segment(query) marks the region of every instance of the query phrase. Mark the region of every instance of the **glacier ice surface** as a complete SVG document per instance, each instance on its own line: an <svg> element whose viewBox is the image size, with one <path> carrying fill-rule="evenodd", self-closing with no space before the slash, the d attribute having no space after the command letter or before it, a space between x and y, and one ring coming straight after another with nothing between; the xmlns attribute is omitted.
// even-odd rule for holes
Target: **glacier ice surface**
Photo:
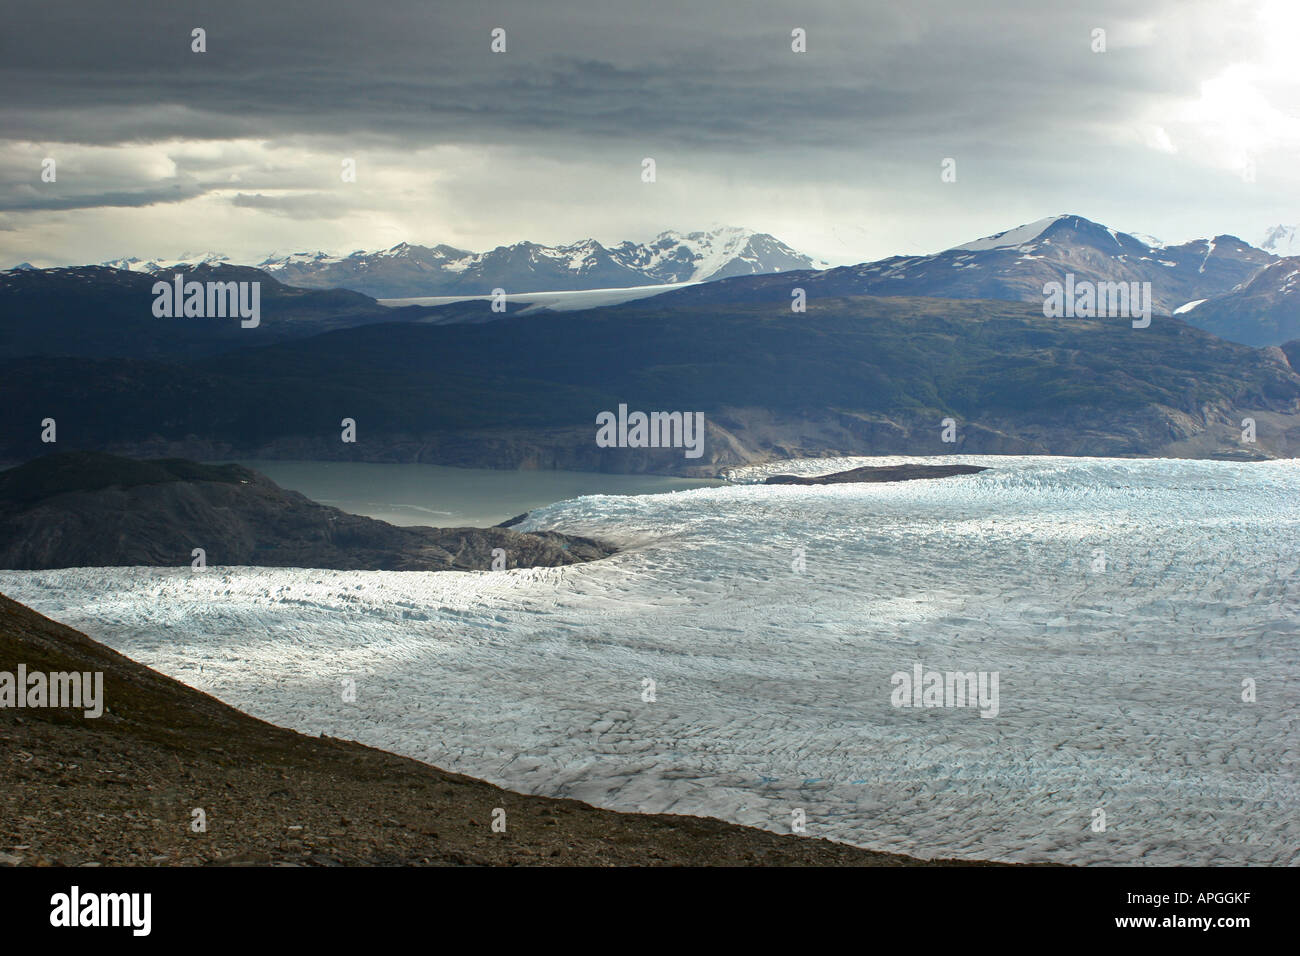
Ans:
<svg viewBox="0 0 1300 956"><path fill-rule="evenodd" d="M1297 566L1300 561L1300 463L954 456L781 462L734 472L734 485L651 496L578 498L535 511L521 530L553 529L611 540L624 550L605 561L562 568L488 572L353 572L235 567L78 569L0 573L0 591L255 716L303 731L357 740L529 793L568 796L619 810L704 814L787 833L794 808L805 810L809 835L926 857L1134 864L1297 863ZM890 676L917 663L936 670L1000 672L1000 715L984 720L975 709L893 708ZM768 473L812 474L915 460L990 465L979 475L888 484L762 486ZM1256 681L1258 702L1242 702L1242 680ZM341 701L343 679L356 680L356 703ZM1094 808L1105 809L1106 832L1091 831ZM654 702L642 700L643 680L655 681Z"/></svg>

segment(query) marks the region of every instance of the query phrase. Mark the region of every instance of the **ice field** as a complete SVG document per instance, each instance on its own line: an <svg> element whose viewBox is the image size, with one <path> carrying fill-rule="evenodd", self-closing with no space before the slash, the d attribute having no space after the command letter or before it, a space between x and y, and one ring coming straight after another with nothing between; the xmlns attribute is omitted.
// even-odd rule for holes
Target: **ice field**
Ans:
<svg viewBox="0 0 1300 956"><path fill-rule="evenodd" d="M703 814L788 833L795 809L803 809L810 835L915 855L1083 863L1297 863L1300 859L1300 726L1300 462L1233 463L1204 461L961 456L923 461L989 465L981 475L885 484L761 486L767 473L822 473L905 458L788 462L737 471L735 485L640 497L592 496L538 509L519 530L552 529L609 540L624 549L608 560L560 569L417 573L190 567L0 572L1 592L256 716L306 732L350 738L526 792L573 797L612 809ZM925 670L999 673L999 714L983 719L975 708L901 708L891 704L891 674ZM342 700L343 680L355 680L356 702ZM1256 701L1243 702L1243 681L1254 681ZM1105 832L1093 831L1096 810L1105 811Z"/></svg>

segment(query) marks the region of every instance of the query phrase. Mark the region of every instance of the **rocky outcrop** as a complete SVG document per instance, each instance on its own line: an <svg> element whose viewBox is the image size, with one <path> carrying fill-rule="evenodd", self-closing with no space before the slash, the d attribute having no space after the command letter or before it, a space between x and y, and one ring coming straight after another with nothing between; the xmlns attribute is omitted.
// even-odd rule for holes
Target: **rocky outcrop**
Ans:
<svg viewBox="0 0 1300 956"><path fill-rule="evenodd" d="M974 474L988 469L984 467L964 465L923 465L909 464L897 466L869 466L820 476L774 475L767 478L764 484L822 485L826 484L888 482L938 478Z"/></svg>
<svg viewBox="0 0 1300 956"><path fill-rule="evenodd" d="M187 566L195 562L194 549L202 549L205 565L325 568L343 570L491 570L496 549L504 552L503 568L567 565L605 557L614 549L592 540L551 532L521 533L507 529L399 527L313 502L301 494L283 489L257 472L235 465L205 465L183 460L139 461L96 453L72 453L46 456L0 474L0 568L26 570L95 566Z"/></svg>

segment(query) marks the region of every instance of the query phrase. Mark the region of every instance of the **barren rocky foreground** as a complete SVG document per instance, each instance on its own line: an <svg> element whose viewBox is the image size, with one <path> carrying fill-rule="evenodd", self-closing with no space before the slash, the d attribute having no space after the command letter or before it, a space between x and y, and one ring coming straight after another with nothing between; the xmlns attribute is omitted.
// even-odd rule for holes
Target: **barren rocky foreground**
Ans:
<svg viewBox="0 0 1300 956"><path fill-rule="evenodd" d="M0 670L103 671L105 715L87 720L80 710L0 708L0 762L6 781L0 792L0 862L12 865L788 865L891 866L922 865L922 861L794 835L780 835L699 817L623 814L572 801L522 795L352 742L306 736L259 721L129 659L0 595ZM207 833L191 831L195 808L206 812ZM506 833L492 832L495 808L506 810Z"/></svg>

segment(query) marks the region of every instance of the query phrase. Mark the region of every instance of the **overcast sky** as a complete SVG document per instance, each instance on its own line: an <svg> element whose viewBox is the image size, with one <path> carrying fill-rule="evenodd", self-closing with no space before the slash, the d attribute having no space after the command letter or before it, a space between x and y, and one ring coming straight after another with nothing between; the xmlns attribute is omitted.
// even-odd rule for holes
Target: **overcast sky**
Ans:
<svg viewBox="0 0 1300 956"><path fill-rule="evenodd" d="M981 0L910 0L898 3L627 0L369 0L65 3L0 0L5 26L0 42L0 266L96 262L119 256L164 257L213 250L253 262L274 251L377 249L405 241L481 250L523 239L553 244L592 237L608 243L722 223L769 232L800 250L838 264L941 249L1052 214L1069 213L1172 241L1230 232L1257 244L1269 225L1300 222L1300 3L1295 0ZM807 30L807 53L791 52L791 30ZM490 52L491 30L506 31L506 53ZM206 54L190 51L195 27L206 29ZM657 182L641 182L644 157L656 160ZM956 160L956 182L941 181L943 159ZM356 161L356 183L342 182L341 163ZM55 159L56 182L40 178L45 158ZM1105 30L1105 52L1093 52L1095 29Z"/></svg>

